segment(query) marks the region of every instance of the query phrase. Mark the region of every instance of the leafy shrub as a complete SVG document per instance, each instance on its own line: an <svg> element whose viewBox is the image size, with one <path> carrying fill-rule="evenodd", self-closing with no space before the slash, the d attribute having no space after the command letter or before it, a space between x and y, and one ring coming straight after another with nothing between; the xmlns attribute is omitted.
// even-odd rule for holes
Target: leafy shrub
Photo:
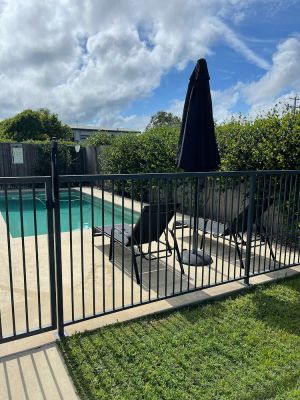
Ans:
<svg viewBox="0 0 300 400"><path fill-rule="evenodd" d="M220 170L265 170L300 169L300 113L293 114L287 109L281 117L276 107L264 117L261 116L252 121L247 120L241 116L221 125L216 126L217 139L221 158Z"/></svg>
<svg viewBox="0 0 300 400"><path fill-rule="evenodd" d="M58 172L63 175L68 174L76 174L77 170L76 166L77 158L77 153L76 153L72 142L60 141L58 145L58 154L57 158ZM30 142L33 144L38 144L38 154L36 163L35 174L39 176L47 175L51 175L51 143L48 141L43 141L39 142ZM30 143L29 141L26 143Z"/></svg>
<svg viewBox="0 0 300 400"><path fill-rule="evenodd" d="M104 150L104 159L100 161L102 169L105 173L118 174L125 173L172 172L176 170L175 162L179 133L179 129L175 127L162 126L158 128L154 128L142 134L138 135L127 134L115 138L111 146Z"/></svg>
<svg viewBox="0 0 300 400"><path fill-rule="evenodd" d="M111 145L114 138L107 132L106 132L99 131L97 132L86 139L84 143L87 146L95 146L95 147L103 145Z"/></svg>
<svg viewBox="0 0 300 400"><path fill-rule="evenodd" d="M112 144L104 150L103 160L99 160L101 169L106 173L113 174L145 173L172 172L176 171L175 159L177 148L179 129L174 127L162 126L163 127L154 128L140 135L127 134L116 138ZM142 185L139 181L134 182L130 181L123 183L120 181L115 181L115 189L120 193L123 189L125 194L132 195L139 200L142 196L146 201L149 183L144 180Z"/></svg>

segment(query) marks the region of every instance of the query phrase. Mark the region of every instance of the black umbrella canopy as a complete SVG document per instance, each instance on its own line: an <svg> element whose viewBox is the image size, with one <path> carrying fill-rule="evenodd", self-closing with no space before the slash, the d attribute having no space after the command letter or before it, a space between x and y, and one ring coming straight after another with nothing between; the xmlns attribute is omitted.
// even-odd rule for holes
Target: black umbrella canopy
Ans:
<svg viewBox="0 0 300 400"><path fill-rule="evenodd" d="M190 78L189 84L184 106L177 158L177 166L187 171L195 172L216 170L220 163L220 159L215 137L214 123L213 118L212 105L209 81L210 77L208 71L207 64L205 59L199 59Z"/></svg>

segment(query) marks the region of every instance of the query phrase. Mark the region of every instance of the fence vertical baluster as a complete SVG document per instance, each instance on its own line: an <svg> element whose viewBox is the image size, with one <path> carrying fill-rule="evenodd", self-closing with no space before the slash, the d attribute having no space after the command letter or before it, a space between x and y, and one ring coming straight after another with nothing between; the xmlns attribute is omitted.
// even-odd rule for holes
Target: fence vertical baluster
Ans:
<svg viewBox="0 0 300 400"><path fill-rule="evenodd" d="M264 208L265 203L265 199L266 181L266 176L264 176L263 183L263 188L261 206L261 211L259 229L259 245L258 264L258 269L260 272L261 258L262 236L262 232L263 232L265 243L265 248L266 246L266 235L264 223L264 212L265 206ZM257 226L257 222L256 220L256 224Z"/></svg>
<svg viewBox="0 0 300 400"><path fill-rule="evenodd" d="M250 272L251 252L251 246L253 230L253 221L255 209L255 204L256 182L256 175L257 174L253 173L250 176L250 184L249 203L247 223L247 237L246 248L245 271L245 277L244 281L246 285L249 285Z"/></svg>
<svg viewBox="0 0 300 400"><path fill-rule="evenodd" d="M184 200L185 179L184 178L180 181L182 182L181 189L181 213L182 211L181 218L181 257L183 252L184 234L184 229L185 223L184 219L185 215ZM180 274L180 292L182 292L182 287L183 281L182 274Z"/></svg>
<svg viewBox="0 0 300 400"><path fill-rule="evenodd" d="M24 298L25 300L25 311L26 327L26 331L29 332L29 325L28 304L27 282L26 260L25 248L24 229L23 208L22 191L21 184L19 184L18 187L19 194L20 214L21 237L22 255L23 277Z"/></svg>
<svg viewBox="0 0 300 400"><path fill-rule="evenodd" d="M203 254L205 254L205 246L206 240L205 242L206 236L206 229L207 223L206 219L207 211L207 201L208 203L207 196L207 176L205 176L204 179L204 200L203 217L204 223L201 240L201 247L203 250ZM202 269L201 283L201 287L205 286L204 285L204 276L205 268L204 266L200 269Z"/></svg>
<svg viewBox="0 0 300 400"><path fill-rule="evenodd" d="M237 236L238 232L238 217L240 213L240 200L241 182L241 177L238 177L238 192L237 196L238 196L236 212L235 218L236 220L235 232ZM236 272L237 254L237 249L235 249L234 262L234 279L236 279ZM238 270L240 271L239 276L240 279L241 275L241 268ZM238 244L235 245L238 246ZM242 242L242 240L240 241ZM242 247L242 243L241 244Z"/></svg>
<svg viewBox="0 0 300 400"><path fill-rule="evenodd" d="M277 230L276 234L277 238L276 237L275 252L275 258L277 256L278 240L281 240L280 235L281 232L280 227L280 211L282 207L282 181L283 175L280 175L279 188L278 208L277 223ZM281 265L281 260L279 256L279 269ZM276 266L277 265L273 266L276 267ZM271 263L271 260L270 261Z"/></svg>
<svg viewBox="0 0 300 400"><path fill-rule="evenodd" d="M173 204L174 208L174 223L172 229L176 240L176 234L177 216L177 180L175 177L174 184L174 191L173 196L174 194L174 200ZM173 295L175 292L175 265L176 259L175 255L176 253L175 248L175 244L172 246L174 247L173 252L173 287L172 285ZM182 275L181 272L180 275Z"/></svg>
<svg viewBox="0 0 300 400"><path fill-rule="evenodd" d="M7 244L8 256L9 275L10 289L10 297L11 305L12 317L13 335L16 335L16 326L15 309L14 288L13 280L12 263L11 251L10 230L10 224L9 211L8 202L7 187L5 184L4 188L5 202L6 227Z"/></svg>
<svg viewBox="0 0 300 400"><path fill-rule="evenodd" d="M298 224L298 228L296 225L294 232L295 232L295 249L294 253L293 264L295 264L296 256L296 251L298 248L298 256L297 261L299 264L300 258L300 251L299 240L299 236L296 235L300 235L300 228ZM296 221L299 221L300 217L300 195L298 191L298 197L297 210L296 215L298 220Z"/></svg>
<svg viewBox="0 0 300 400"><path fill-rule="evenodd" d="M242 218L241 235L241 243L240 256L239 254L240 260L240 274L241 272L242 266L245 268L245 266L243 260L244 241L244 234L246 230L245 227L245 222L247 227L247 223L245 220L246 202L246 197L248 188L250 193L250 181L249 176L246 180L247 183L245 185L244 194ZM245 269L244 270L244 276L245 274ZM250 194L249 196L250 199ZM249 203L250 205L250 200Z"/></svg>
<svg viewBox="0 0 300 400"><path fill-rule="evenodd" d="M228 178L226 175L225 179L224 194L225 192L224 209L224 220L226 226L227 220L227 202L228 184ZM221 279L223 283L224 271L225 251L225 235L223 235L223 239L222 254L222 266ZM231 237L231 233L230 231L230 235Z"/></svg>
<svg viewBox="0 0 300 400"><path fill-rule="evenodd" d="M115 230L115 182L116 181L112 180L112 236L112 265L112 307L114 311L115 309L115 242L114 238Z"/></svg>
<svg viewBox="0 0 300 400"><path fill-rule="evenodd" d="M215 266L215 283L217 282L218 266L219 247L219 238L220 220L220 202L221 184L221 179L218 179L218 192L217 211L217 229L216 242L217 240L216 247ZM221 275L221 282L223 279L223 275Z"/></svg>
<svg viewBox="0 0 300 400"><path fill-rule="evenodd" d="M95 250L94 245L95 247L94 240L94 236L93 231L95 224L94 219L95 221L94 208L94 183L92 180L91 185L91 232L92 238L91 236L92 247L91 251L92 255L92 301L93 313L95 316L96 310L96 301L95 296L96 298L95 290L96 292L95 283Z"/></svg>
<svg viewBox="0 0 300 400"><path fill-rule="evenodd" d="M160 248L159 243L159 234L160 216L160 180L158 177L158 184L157 188L158 192L158 198L157 217L157 243L158 255L159 253ZM157 257L157 298L159 298L159 260Z"/></svg>
<svg viewBox="0 0 300 400"><path fill-rule="evenodd" d="M187 285L187 291L189 291L190 285L190 267L191 269L190 261L192 245L192 243L194 232L192 228L193 224L193 216L192 218L193 212L193 197L194 199L193 192L193 178L191 178L190 181L190 200L189 219L189 249L188 255L189 253L188 260L188 273L187 280L188 278Z"/></svg>
<svg viewBox="0 0 300 400"><path fill-rule="evenodd" d="M121 194L122 200L121 198L122 210L121 212L122 216L122 223L121 221L122 229L122 251L121 249L122 255L122 267L121 265L122 273L122 278L121 282L122 292L121 294L122 298L122 308L124 308L124 290L125 292L124 285L124 274L125 272L124 267L125 269L124 264L125 260L124 259L124 199L125 191L124 184L125 186L124 180L122 180L121 187Z"/></svg>
<svg viewBox="0 0 300 400"><path fill-rule="evenodd" d="M106 301L105 272L105 263L104 244L105 246L104 239L104 234L102 234L102 250L103 248L102 255L102 294L103 300L102 298L103 306L103 313L105 313L106 309ZM104 207L104 182L105 182L103 178L102 177L101 184L101 224L102 232L104 232L104 227L105 223L104 218L105 218Z"/></svg>
<svg viewBox="0 0 300 400"><path fill-rule="evenodd" d="M290 181L289 189L288 202L288 207L287 220L287 224L284 225L289 227L293 225L290 225L290 211L291 197L292 187L293 177L292 175L289 177ZM285 233L285 237L286 243L285 241L284 258L284 266L286 266L286 256L288 244L289 238L288 240L288 235L287 228L285 228L284 235Z"/></svg>
<svg viewBox="0 0 300 400"><path fill-rule="evenodd" d="M267 215L266 219L267 223L265 225L267 236L268 234L268 232L267 232L269 228L268 225L269 225L270 207L271 192L271 188L272 176L269 176L268 191L268 198ZM264 260L263 269L264 272L266 269L266 264L267 250L267 246L265 242ZM276 199L273 199L273 203L272 204L274 208L274 200ZM262 218L262 222L263 224L263 220ZM270 244L271 246L271 242L269 242Z"/></svg>
<svg viewBox="0 0 300 400"><path fill-rule="evenodd" d="M230 223L232 226L233 216L233 212L234 194L234 177L232 177L231 180L231 196L230 215ZM228 262L228 266L227 279L230 280L230 274L231 270L230 266L231 262L231 247L232 241L231 243L232 238L232 235L230 235L229 244Z"/></svg>
<svg viewBox="0 0 300 400"><path fill-rule="evenodd" d="M211 216L211 221L210 236L209 251L209 255L211 259L212 257L212 247L213 229L213 220L214 206L214 202L213 195L215 191L215 181L216 177L212 177L212 184L210 192L211 194L211 210L210 208ZM211 262L208 266L208 283L210 286L211 276Z"/></svg>
<svg viewBox="0 0 300 400"><path fill-rule="evenodd" d="M285 213L285 208L287 189L287 181L288 175L285 175L284 193L282 205L282 216L281 221L280 238L280 243L279 258L281 264L281 262L282 248L284 223Z"/></svg>
<svg viewBox="0 0 300 400"><path fill-rule="evenodd" d="M36 193L35 184L32 185L33 205L34 226L34 231L35 251L35 257L36 271L37 287L38 307L38 312L39 328L41 329L42 324L41 317L41 304L40 283L40 278L39 257L38 239L37 228L37 220L36 199Z"/></svg>
<svg viewBox="0 0 300 400"><path fill-rule="evenodd" d="M198 254L199 236L199 199L200 191L199 178L197 175L196 180L196 185L197 197L195 207L195 211L194 218L196 218L196 223L197 231L195 243L196 244L195 249ZM198 257L196 257L196 262L194 274L194 279L195 285L194 283L194 288L196 288L197 284Z"/></svg>
<svg viewBox="0 0 300 400"><path fill-rule="evenodd" d="M133 291L134 293L133 280L133 271L134 253L134 246L133 241L132 239L130 243L131 249L131 304L132 306L134 302L134 298ZM131 232L132 232L134 224L134 198L133 183L133 179L131 179Z"/></svg>
<svg viewBox="0 0 300 400"><path fill-rule="evenodd" d="M68 205L69 225L69 241L70 253L69 251L70 257L70 265L71 293L71 310L72 320L73 322L75 317L74 312L74 274L73 267L74 269L73 262L73 234L72 229L73 231L72 216L72 207L71 194L71 190L70 183L68 183Z"/></svg>
<svg viewBox="0 0 300 400"><path fill-rule="evenodd" d="M275 174L274 179L274 190L273 194L274 198L273 206L272 219L271 228L271 232L270 245L272 249L273 243L273 239L274 225L274 221L276 218L275 212L276 208L275 206L276 204L276 194L278 193L277 190L277 177ZM279 181L279 186L280 186L279 190L278 203L278 212L279 210L280 200L281 184L281 180L282 176L280 176ZM269 263L268 268L270 271L271 265L271 256L269 259ZM275 248L275 259L277 254L277 248ZM278 223L277 226L277 230L276 235L278 235ZM274 261L274 269L276 268L276 264Z"/></svg>
<svg viewBox="0 0 300 400"><path fill-rule="evenodd" d="M142 255L141 253L140 260L140 303L144 302L143 301L143 293L142 289L143 277L143 264ZM140 220L139 248L140 253L144 252L142 247L144 245L142 244L143 226L143 219ZM143 205L143 181L141 178L140 183L140 194L141 198L140 205L140 215L142 215Z"/></svg>
<svg viewBox="0 0 300 400"><path fill-rule="evenodd" d="M297 247L297 225L298 219L300 216L300 209L299 211L300 203L300 191L296 191L299 185L298 180L298 175L296 175L295 184L293 207L293 212L292 210L293 216L293 235L291 240L294 241L294 246L293 245L293 243L291 243L290 256L291 256L292 251L293 246L294 248L293 255L293 261L292 263L295 264L296 255ZM290 257L289 258L289 265L291 264L291 257ZM298 250L298 254L300 254L300 247ZM297 200L297 194L298 196L298 203ZM297 206L296 204L297 201ZM295 220L296 217L296 222Z"/></svg>
<svg viewBox="0 0 300 400"><path fill-rule="evenodd" d="M152 195L152 180L150 177L149 182L149 206L150 204L149 211L149 218L148 222L149 228L149 233L148 231L149 239L151 236L151 227L152 229L151 222L151 213ZM148 270L148 291L149 289L148 297L149 302L151 299L151 256L150 257L149 255ZM149 250L150 256L151 254L151 240L149 243Z"/></svg>
<svg viewBox="0 0 300 400"><path fill-rule="evenodd" d="M166 213L165 217L166 231L166 243L168 243L168 198L169 182L168 178L166 178L165 183L165 193L166 191L165 197ZM166 248L165 267L165 296L167 296L167 292L168 276L168 248L166 244Z"/></svg>
<svg viewBox="0 0 300 400"><path fill-rule="evenodd" d="M82 193L82 182L80 182L80 187L79 185L80 191L80 238L81 264L81 280L82 300L82 305L83 317L84 319L86 314L85 311L85 283L84 258L83 237L83 214Z"/></svg>
<svg viewBox="0 0 300 400"><path fill-rule="evenodd" d="M260 236L261 228L258 229L257 223L258 217L258 212L260 208L260 205L262 208L261 198L260 200L261 182L261 177L257 176L256 192L255 197L255 211L254 222L255 220L254 227L254 238L253 253L252 270L252 274L254 274L255 270L256 249L257 239L257 233L258 233L260 238ZM260 269L258 271L260 274ZM261 238L260 241L261 243Z"/></svg>

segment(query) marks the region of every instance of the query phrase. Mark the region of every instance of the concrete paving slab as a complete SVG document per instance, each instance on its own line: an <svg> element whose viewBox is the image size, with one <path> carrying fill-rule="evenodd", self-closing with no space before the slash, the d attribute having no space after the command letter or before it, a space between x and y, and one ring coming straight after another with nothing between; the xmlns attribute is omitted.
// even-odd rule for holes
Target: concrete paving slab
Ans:
<svg viewBox="0 0 300 400"><path fill-rule="evenodd" d="M1 400L77 400L79 399L56 344L50 344L34 350L30 350L19 354L0 359L0 378Z"/></svg>

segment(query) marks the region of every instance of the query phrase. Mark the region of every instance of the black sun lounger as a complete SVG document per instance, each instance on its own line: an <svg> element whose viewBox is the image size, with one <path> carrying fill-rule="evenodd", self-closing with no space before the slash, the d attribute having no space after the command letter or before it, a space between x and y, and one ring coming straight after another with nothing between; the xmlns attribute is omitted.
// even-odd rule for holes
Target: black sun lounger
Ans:
<svg viewBox="0 0 300 400"><path fill-rule="evenodd" d="M99 227L94 227L93 232L93 236L100 236L104 235L110 238L110 243L109 260L111 261L114 257L114 243L117 243L131 251L133 256L132 260L136 278L138 284L140 284L140 278L137 265L137 257L142 257L148 260L153 260L168 257L172 255L174 249L178 258L182 274L184 274L184 269L181 261L181 257L175 235L173 230L167 228L174 215L179 204L153 204L144 206L138 220L135 225L119 224L113 227L111 226ZM158 242L164 245L163 249L151 251L151 242ZM167 232L171 233L174 243L174 248L171 247L168 238ZM142 248L143 244L148 244L148 251L145 253ZM160 239L163 234L165 235L165 242Z"/></svg>
<svg viewBox="0 0 300 400"><path fill-rule="evenodd" d="M242 254L239 245L246 244L242 236L247 232L248 222L249 204L238 214L238 216L231 221L223 222L213 220L206 218L199 217L197 221L197 230L203 233L201 240L200 247L203 247L204 238L206 234L212 234L213 237L229 237L230 240L233 239L240 262L241 268L244 268L244 264L242 258ZM265 241L269 247L271 256L274 262L276 261L272 248L270 239L263 223L263 215L271 205L273 203L273 199L264 199L263 201L255 200L254 209L254 213L252 222L255 226L255 233L261 237L262 241ZM192 217L190 220L184 219L184 226L194 226L194 219ZM181 225L177 223L176 229L182 229Z"/></svg>

